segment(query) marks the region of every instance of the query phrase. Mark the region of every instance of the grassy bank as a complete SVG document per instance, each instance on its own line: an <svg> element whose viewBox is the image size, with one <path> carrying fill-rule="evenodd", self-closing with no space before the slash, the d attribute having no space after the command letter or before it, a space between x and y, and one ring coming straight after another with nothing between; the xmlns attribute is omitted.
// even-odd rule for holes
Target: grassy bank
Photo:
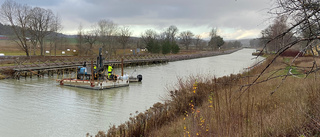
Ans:
<svg viewBox="0 0 320 137"><path fill-rule="evenodd" d="M13 78L12 77L14 73L15 72L11 69L1 69L0 72L0 80L9 78Z"/></svg>
<svg viewBox="0 0 320 137"><path fill-rule="evenodd" d="M308 67L312 66L312 58L301 58L294 62L294 73L300 76L289 76L284 80L285 75L289 73L290 69L287 64L290 58L278 58L274 64L262 75L254 85L247 86L256 79L261 70L266 67L269 60L245 74L233 75L220 78L201 78L193 77L186 81L181 81L176 90L170 91L167 100L163 103L156 103L148 111L137 114L128 121L117 127L113 125L106 133L102 131L97 134L97 136L178 136L320 136L320 99L320 89L319 76L314 73L310 75L306 78L304 73L310 71Z"/></svg>

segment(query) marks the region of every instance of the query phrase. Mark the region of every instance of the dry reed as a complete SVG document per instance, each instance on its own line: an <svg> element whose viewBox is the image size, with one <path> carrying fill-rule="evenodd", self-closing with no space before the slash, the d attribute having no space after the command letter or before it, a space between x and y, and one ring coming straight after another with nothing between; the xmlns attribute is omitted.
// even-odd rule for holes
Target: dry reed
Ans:
<svg viewBox="0 0 320 137"><path fill-rule="evenodd" d="M97 136L118 136L122 137L141 136L244 136L320 136L320 91L320 83L314 78L318 75L310 75L306 78L288 77L284 81L283 77L277 77L258 84L249 84L257 78L257 74L264 68L270 60L266 62L247 73L222 77L222 78L197 81L196 79L189 79L189 81L179 81L179 90L169 91L169 97L164 104L160 103L156 103L148 111L138 114L125 123L117 127L111 127L106 134L103 132L97 134ZM285 67L283 60L279 58L257 81L258 82L282 73L287 74L283 70L278 68ZM283 84L278 87L279 83ZM245 88L240 88L246 85Z"/></svg>

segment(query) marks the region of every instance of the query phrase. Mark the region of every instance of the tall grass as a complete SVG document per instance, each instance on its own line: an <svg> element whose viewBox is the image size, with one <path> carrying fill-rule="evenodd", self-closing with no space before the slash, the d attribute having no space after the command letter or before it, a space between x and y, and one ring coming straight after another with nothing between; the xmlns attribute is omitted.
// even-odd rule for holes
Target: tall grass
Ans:
<svg viewBox="0 0 320 137"><path fill-rule="evenodd" d="M0 80L3 79L11 77L13 77L14 73L14 70L10 69L1 69L0 72Z"/></svg>
<svg viewBox="0 0 320 137"><path fill-rule="evenodd" d="M118 136L122 137L141 136L244 136L320 136L320 83L315 79L316 75L309 76L308 78L288 77L278 89L278 84L283 82L283 77L277 77L261 83L252 85L250 87L240 88L255 80L257 75L267 64L269 60L266 63L259 66L247 73L227 76L218 79L214 78L205 80L191 79L184 81L180 81L178 90L170 91L168 99L163 103L156 103L148 111L138 114L125 123L117 127L114 126L109 129L107 133L103 132L99 132L96 136ZM282 67L286 71L281 59L278 59L270 69L258 81L262 81L269 78L275 74L273 69L277 70Z"/></svg>

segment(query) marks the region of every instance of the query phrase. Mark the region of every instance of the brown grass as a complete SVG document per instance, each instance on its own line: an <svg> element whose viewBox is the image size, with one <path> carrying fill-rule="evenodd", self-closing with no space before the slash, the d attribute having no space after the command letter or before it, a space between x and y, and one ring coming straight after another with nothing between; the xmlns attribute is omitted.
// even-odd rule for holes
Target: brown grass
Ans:
<svg viewBox="0 0 320 137"><path fill-rule="evenodd" d="M14 74L14 70L10 69L3 69L1 70L0 71L0 80L3 79L9 78L13 76Z"/></svg>
<svg viewBox="0 0 320 137"><path fill-rule="evenodd" d="M17 56L26 55L25 53L14 41L10 40L0 40L0 53L4 53L7 56ZM57 56L60 56L62 51L64 51L67 53L64 55L73 55L76 54L71 51L66 51L66 48L68 48L72 50L74 49L78 51L78 49L75 43L70 42L63 46L58 45L56 53ZM123 55L123 54L127 55L131 55L133 54L131 50L130 52L130 49L117 49L117 54ZM94 45L93 51L96 53L94 54L98 54L100 46L96 45L95 47ZM47 42L45 45L45 50L50 50L49 44ZM36 55L40 55L40 48L37 48ZM51 51L50 51L52 56L54 56L54 51L53 47ZM30 51L30 55L33 55L33 51L34 50ZM146 52L141 51L140 54L144 54ZM47 56L51 54L46 54Z"/></svg>
<svg viewBox="0 0 320 137"><path fill-rule="evenodd" d="M319 76L315 74L310 75L306 78L288 77L282 85L278 88L279 83L283 82L283 77L277 77L261 83L248 87L240 88L245 85L252 82L263 68L265 68L270 59L268 59L265 63L245 74L228 76L217 79L202 79L192 78L187 81L180 81L179 90L170 91L168 99L163 103L157 103L146 112L140 113L118 127L113 126L106 134L99 132L97 136L156 136L161 137L166 136L170 136L174 137L179 136L320 136L320 87ZM284 69L276 72L274 71L287 66L282 62L288 60L283 58L278 58L276 61L258 81L258 82L274 76L278 76L286 73ZM312 65L312 62L302 62L299 64ZM304 58L300 59L304 61L310 59Z"/></svg>
<svg viewBox="0 0 320 137"><path fill-rule="evenodd" d="M0 40L0 50L1 48L0 52L8 51L12 51L12 52L16 51L20 51L19 47L15 42L8 40Z"/></svg>

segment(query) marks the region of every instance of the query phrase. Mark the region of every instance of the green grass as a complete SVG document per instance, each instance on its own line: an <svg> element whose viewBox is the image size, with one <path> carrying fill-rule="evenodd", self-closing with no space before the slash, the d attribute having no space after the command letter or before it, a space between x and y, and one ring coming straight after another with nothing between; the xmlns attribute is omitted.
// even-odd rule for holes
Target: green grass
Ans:
<svg viewBox="0 0 320 137"><path fill-rule="evenodd" d="M290 58L283 58L283 60L285 63L289 63L290 62Z"/></svg>
<svg viewBox="0 0 320 137"><path fill-rule="evenodd" d="M287 66L284 71L285 74L289 74L288 73L291 68L291 73L296 76L300 77L300 78L305 76L305 75L297 70L297 67L291 66L292 67L288 66Z"/></svg>
<svg viewBox="0 0 320 137"><path fill-rule="evenodd" d="M25 56L26 54L25 52L21 51L2 51L4 52L0 52L0 53L4 53L6 57L7 56ZM62 50L57 50L57 52L56 56L73 56L74 53L71 51L65 51L65 54L61 54L62 52ZM51 51L51 56L54 56L54 50ZM40 51L38 51L37 50L36 55L40 55ZM28 54L31 56L33 55L33 51ZM50 56L50 54L46 53L45 56Z"/></svg>
<svg viewBox="0 0 320 137"><path fill-rule="evenodd" d="M77 42L77 38L67 38L68 42L72 44L77 44L78 40Z"/></svg>
<svg viewBox="0 0 320 137"><path fill-rule="evenodd" d="M22 56L26 55L26 53L21 51L14 51L16 52L10 51L12 52L8 51L5 51L0 53L4 53L6 57L7 56Z"/></svg>

